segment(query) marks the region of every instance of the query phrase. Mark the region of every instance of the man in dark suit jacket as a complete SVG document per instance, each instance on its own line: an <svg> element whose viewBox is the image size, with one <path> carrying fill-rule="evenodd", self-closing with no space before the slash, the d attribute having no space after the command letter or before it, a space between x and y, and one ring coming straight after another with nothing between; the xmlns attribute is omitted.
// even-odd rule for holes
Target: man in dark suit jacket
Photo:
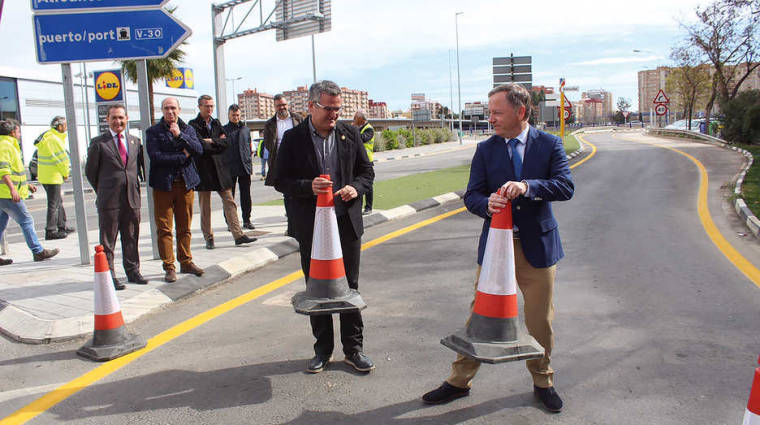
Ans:
<svg viewBox="0 0 760 425"><path fill-rule="evenodd" d="M98 212L100 243L104 248L113 278L114 285L117 290L126 288L115 278L114 257L114 247L117 235L121 234L123 265L128 281L144 285L148 281L141 276L140 269L138 247L139 235L141 199L139 178L143 165L143 155L140 140L126 132L128 117L124 106L119 104L109 107L107 118L109 131L91 139L85 169L86 177L96 192L97 196L96 204Z"/></svg>
<svg viewBox="0 0 760 425"><path fill-rule="evenodd" d="M288 110L288 100L281 94L274 95L274 102L276 110L276 114L265 123L265 127L263 133L263 146L269 152L268 163L269 170L265 178L265 185L274 187L277 174L277 160L278 150L280 146L285 132L300 124L302 120L298 114L294 114ZM289 210L291 201L286 193L283 200L287 218L288 216L286 235L294 236Z"/></svg>
<svg viewBox="0 0 760 425"><path fill-rule="evenodd" d="M373 165L369 162L357 129L352 126L337 122L342 103L340 87L330 81L320 81L311 86L309 92L309 117L303 122L285 133L277 158L275 188L291 198L290 213L294 234L299 244L302 269L305 276L309 276L311 250L317 195L331 189L335 196L335 209L347 281L350 288L357 289L363 224L361 210L361 196L371 187L374 177ZM363 326L361 312L340 313L340 329L345 361L359 371L370 372L375 366L363 353ZM317 341L314 345L315 355L308 364L307 372L319 373L330 360L334 346L332 315L310 316L313 333ZM330 175L330 179L320 178L321 173Z"/></svg>
<svg viewBox="0 0 760 425"><path fill-rule="evenodd" d="M568 200L573 196L574 187L561 139L535 129L528 124L531 102L529 93L522 86L510 84L496 87L489 94L489 112L495 135L479 144L472 161L469 181L464 200L468 210L484 219L478 250L478 277L482 262L492 214L499 212L511 200L514 229L514 244L516 279L524 299L525 320L528 331L545 349L545 357L525 362L533 378L535 395L549 411L558 412L562 409L562 401L553 386L553 371L550 365L550 357L553 346L553 332L551 324L553 317L552 297L556 264L563 256L557 223L553 215L550 202ZM438 388L424 395L423 400L430 404L440 404L468 395L472 380L481 364L476 360L458 354L449 378ZM500 188L504 188L504 196L497 194Z"/></svg>

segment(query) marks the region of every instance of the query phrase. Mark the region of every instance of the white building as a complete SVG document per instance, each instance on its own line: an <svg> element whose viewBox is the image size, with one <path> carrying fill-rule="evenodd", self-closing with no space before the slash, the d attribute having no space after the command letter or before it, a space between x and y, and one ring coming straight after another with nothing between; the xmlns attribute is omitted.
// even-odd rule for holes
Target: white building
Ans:
<svg viewBox="0 0 760 425"><path fill-rule="evenodd" d="M27 166L35 150L33 142L40 133L47 130L53 117L57 115L66 116L60 67L56 66L46 66L34 71L17 69L0 65L0 117L16 119L21 122L22 139L21 143L25 161ZM166 96L174 96L179 100L181 108L181 118L186 122L197 115L197 94L195 90L168 88L163 81L154 83L154 92L155 114L157 119L161 117L160 103ZM85 103L81 78L74 77L74 103L76 110L77 131L80 157L84 160L88 144L85 129L86 122ZM141 134L137 127L140 117L137 88L134 84L126 81L127 104L131 133L139 137ZM88 78L85 88L89 106L89 125L91 137L98 135L97 109L94 98L95 94L92 78ZM79 70L78 64L72 64L72 71L76 74Z"/></svg>

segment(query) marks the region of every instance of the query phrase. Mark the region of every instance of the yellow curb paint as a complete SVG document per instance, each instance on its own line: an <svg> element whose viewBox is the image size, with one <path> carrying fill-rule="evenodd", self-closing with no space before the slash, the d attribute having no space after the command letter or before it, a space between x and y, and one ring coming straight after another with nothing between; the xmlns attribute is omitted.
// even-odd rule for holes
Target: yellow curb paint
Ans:
<svg viewBox="0 0 760 425"><path fill-rule="evenodd" d="M624 140L636 143L641 143L673 151L687 158L698 167L700 178L700 184L698 190L698 198L697 202L699 219L707 235L725 257L751 281L760 289L760 270L756 267L737 251L720 232L711 217L708 205L708 174L703 164L693 156L676 148L655 143L629 139L624 137L620 137Z"/></svg>
<svg viewBox="0 0 760 425"><path fill-rule="evenodd" d="M25 423L71 396L163 345L221 315L297 280L303 277L302 271L296 271L210 309L168 329L148 340L147 346L143 349L105 363L46 394L0 421L0 425L15 425ZM467 209L463 207L422 221L395 231L368 242L362 245L362 250L365 250L428 225L465 211Z"/></svg>
<svg viewBox="0 0 760 425"><path fill-rule="evenodd" d="M0 425L18 425L23 424L75 394L161 346L221 315L297 280L303 277L302 271L296 271L210 309L168 329L148 340L147 346L143 349L105 363L46 394L1 420ZM465 211L466 207L461 207L392 232L362 244L362 250L366 250L382 243ZM569 168L574 168L591 158L596 152L596 147L592 144L582 140L593 148L590 155Z"/></svg>
<svg viewBox="0 0 760 425"><path fill-rule="evenodd" d="M581 141L581 142L589 145L592 149L591 153L589 155L572 165L570 168L571 169L575 168L592 158L596 153L597 149L595 145L587 141L579 134L578 133L575 137Z"/></svg>

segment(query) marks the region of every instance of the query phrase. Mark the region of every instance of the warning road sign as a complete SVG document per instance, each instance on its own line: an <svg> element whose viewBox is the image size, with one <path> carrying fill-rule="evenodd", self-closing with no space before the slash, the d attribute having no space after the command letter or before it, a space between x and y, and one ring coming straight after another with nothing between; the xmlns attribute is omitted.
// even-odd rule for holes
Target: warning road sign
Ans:
<svg viewBox="0 0 760 425"><path fill-rule="evenodd" d="M669 103L669 100L662 89L660 89L658 93L653 102L655 104L665 104Z"/></svg>

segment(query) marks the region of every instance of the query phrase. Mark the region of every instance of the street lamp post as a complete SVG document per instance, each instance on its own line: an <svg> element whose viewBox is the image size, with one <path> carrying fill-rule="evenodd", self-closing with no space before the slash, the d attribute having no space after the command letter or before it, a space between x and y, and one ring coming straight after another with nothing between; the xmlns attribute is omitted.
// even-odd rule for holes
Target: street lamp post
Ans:
<svg viewBox="0 0 760 425"><path fill-rule="evenodd" d="M459 52L458 29L458 16L464 13L462 12L456 12L455 15L455 23L456 45L457 67L458 91L458 99L459 121L459 128L458 134L460 146L462 143L462 118L461 95L461 82L460 69Z"/></svg>
<svg viewBox="0 0 760 425"><path fill-rule="evenodd" d="M453 81L452 70L451 57L452 51L453 50L449 49L449 64L450 86L450 93L449 114L451 115L450 120L450 128L453 133L454 126L453 128L453 110L452 112L453 104Z"/></svg>
<svg viewBox="0 0 760 425"><path fill-rule="evenodd" d="M235 81L242 79L242 75L234 78L228 78L224 79L232 83L232 90L233 94L232 99L233 97L233 103L237 103L236 97L235 86ZM228 106L226 105L219 105L218 108L225 108Z"/></svg>

